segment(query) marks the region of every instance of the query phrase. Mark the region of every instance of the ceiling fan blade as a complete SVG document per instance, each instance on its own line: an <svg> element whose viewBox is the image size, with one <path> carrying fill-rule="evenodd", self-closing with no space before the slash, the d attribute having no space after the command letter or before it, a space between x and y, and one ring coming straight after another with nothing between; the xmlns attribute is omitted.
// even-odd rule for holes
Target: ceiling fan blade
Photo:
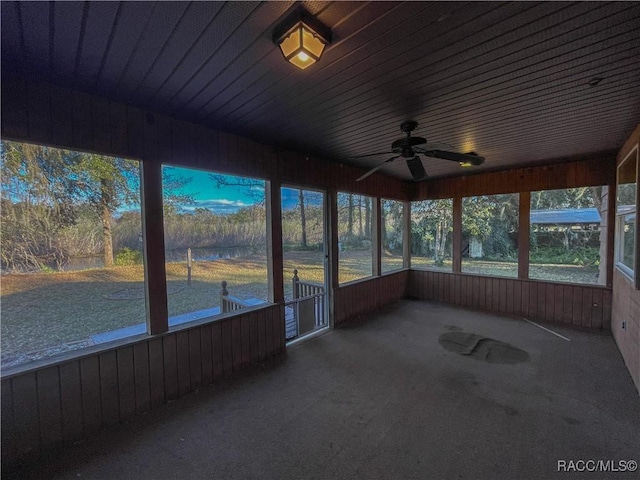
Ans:
<svg viewBox="0 0 640 480"><path fill-rule="evenodd" d="M356 182L360 181L366 178L381 168L386 164L400 157L400 155L389 158L363 175L357 179L356 178Z"/></svg>
<svg viewBox="0 0 640 480"><path fill-rule="evenodd" d="M415 156L412 158L407 160L407 165L411 173L414 180L419 181L423 180L428 176L425 170L421 160L419 156Z"/></svg>
<svg viewBox="0 0 640 480"><path fill-rule="evenodd" d="M476 166L484 163L485 158L472 153L461 153L437 149L423 152L426 155L431 157L454 161L464 163L469 163Z"/></svg>
<svg viewBox="0 0 640 480"><path fill-rule="evenodd" d="M396 153L392 151L384 151L386 152L382 152L367 154L355 156L349 157L347 158L352 159L364 158L374 156L382 155L386 155Z"/></svg>

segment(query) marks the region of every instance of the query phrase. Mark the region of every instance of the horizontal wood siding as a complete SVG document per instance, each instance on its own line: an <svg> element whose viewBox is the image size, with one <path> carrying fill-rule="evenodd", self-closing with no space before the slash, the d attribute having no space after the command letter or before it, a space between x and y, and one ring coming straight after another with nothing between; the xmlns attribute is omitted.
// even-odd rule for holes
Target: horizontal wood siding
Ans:
<svg viewBox="0 0 640 480"><path fill-rule="evenodd" d="M334 326L340 327L363 314L374 311L386 305L405 297L406 293L409 271L404 270L338 287L334 292L335 312Z"/></svg>
<svg viewBox="0 0 640 480"><path fill-rule="evenodd" d="M571 325L596 330L608 330L611 320L612 290L599 286L558 284L537 281L446 273L423 270L411 270L409 274L407 295L411 297L448 303L479 310L553 323Z"/></svg>
<svg viewBox="0 0 640 480"><path fill-rule="evenodd" d="M278 304L254 311L150 338L134 343L35 370L8 376L2 379L2 462L5 467L21 459L27 459L62 444L68 444L110 425L127 422L176 398L222 379L220 361L226 344L231 347L228 357L229 374L237 372L284 352L284 308ZM257 331L269 332L269 342L263 346L260 357L257 340L246 329L251 325Z"/></svg>

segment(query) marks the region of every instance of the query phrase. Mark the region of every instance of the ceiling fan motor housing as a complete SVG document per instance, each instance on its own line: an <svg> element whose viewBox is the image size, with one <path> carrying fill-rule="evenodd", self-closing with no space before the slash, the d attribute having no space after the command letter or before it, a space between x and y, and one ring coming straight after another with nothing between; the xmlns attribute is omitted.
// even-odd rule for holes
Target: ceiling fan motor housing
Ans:
<svg viewBox="0 0 640 480"><path fill-rule="evenodd" d="M408 158L413 157L415 153L412 147L414 146L421 145L426 143L426 139L421 137L412 137L408 136L408 137L396 140L392 144L392 150L396 153L400 153L403 157Z"/></svg>
<svg viewBox="0 0 640 480"><path fill-rule="evenodd" d="M418 124L416 121L414 121L408 120L410 121L406 121L401 124L401 131L408 134L414 130L415 130Z"/></svg>

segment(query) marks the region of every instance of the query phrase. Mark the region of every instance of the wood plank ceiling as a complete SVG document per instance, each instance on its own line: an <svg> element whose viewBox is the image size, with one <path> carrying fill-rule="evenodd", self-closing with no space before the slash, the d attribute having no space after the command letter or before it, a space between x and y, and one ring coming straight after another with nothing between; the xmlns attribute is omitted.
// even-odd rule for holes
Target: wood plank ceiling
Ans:
<svg viewBox="0 0 640 480"><path fill-rule="evenodd" d="M286 63L271 38L274 27L298 4L289 2L2 2L2 75L15 74L64 85L272 144L367 168L388 158L388 154L352 160L352 156L389 151L391 142L402 136L398 126L408 118L420 122L415 135L450 144L462 151L474 150L488 158L482 169L498 169L618 149L640 119L640 2L512 2L300 2L305 8L333 30L334 40L319 63L303 71ZM463 173L455 162L425 158L424 165L431 178ZM404 179L412 179L404 161L396 160L381 172ZM595 77L603 79L596 87L589 84Z"/></svg>

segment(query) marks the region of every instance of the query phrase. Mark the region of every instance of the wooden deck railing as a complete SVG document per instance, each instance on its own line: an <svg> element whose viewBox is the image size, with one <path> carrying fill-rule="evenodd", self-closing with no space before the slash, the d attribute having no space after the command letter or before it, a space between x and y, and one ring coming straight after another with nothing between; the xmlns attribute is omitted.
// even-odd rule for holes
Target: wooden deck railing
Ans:
<svg viewBox="0 0 640 480"><path fill-rule="evenodd" d="M228 285L226 281L222 281L221 284L222 288L221 293L221 313L226 313L239 310L246 308L250 306L249 304L236 297L230 296L226 286Z"/></svg>
<svg viewBox="0 0 640 480"><path fill-rule="evenodd" d="M300 335L314 329L325 325L325 287L320 284L300 280L298 274L298 270L295 268L292 283L292 300L286 304L293 308L293 318L296 328L296 336Z"/></svg>
<svg viewBox="0 0 640 480"><path fill-rule="evenodd" d="M293 297L294 299L310 297L320 294L324 294L324 286L316 283L310 282L304 282L299 279L298 274L298 270L294 268L293 287Z"/></svg>

